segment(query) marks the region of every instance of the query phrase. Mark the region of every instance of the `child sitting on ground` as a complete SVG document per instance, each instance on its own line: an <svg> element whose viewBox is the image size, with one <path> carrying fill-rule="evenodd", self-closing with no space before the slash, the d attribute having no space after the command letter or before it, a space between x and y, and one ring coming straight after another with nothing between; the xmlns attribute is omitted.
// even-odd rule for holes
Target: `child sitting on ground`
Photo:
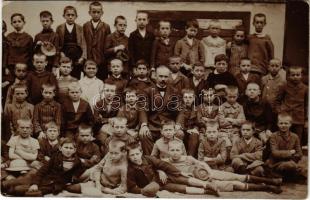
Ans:
<svg viewBox="0 0 310 200"><path fill-rule="evenodd" d="M182 156L181 151L181 144L176 141L170 141L168 145L170 154L169 162L179 169L183 174L187 174L189 176L193 176L201 180L206 180L211 181L215 188L216 188L220 191L226 192L239 191L269 191L278 194L282 192L281 188L278 186L282 183L282 179L277 179L265 178L249 175L241 175L229 172L212 169L206 164L195 159L191 157L186 156ZM263 182L265 184L259 184Z"/></svg>
<svg viewBox="0 0 310 200"><path fill-rule="evenodd" d="M88 168L92 167L93 166L99 162L101 157L100 150L97 144L93 143L93 134L92 127L86 124L80 124L78 128L77 148L77 156L81 159L82 165L83 167Z"/></svg>
<svg viewBox="0 0 310 200"><path fill-rule="evenodd" d="M235 173L242 174L250 174L258 176L264 176L264 170L262 166L264 163L262 160L263 149L262 142L258 139L253 136L254 132L254 126L251 122L245 121L241 126L241 132L242 138L234 142L230 153L230 157L232 161L232 166Z"/></svg>
<svg viewBox="0 0 310 200"><path fill-rule="evenodd" d="M157 158L162 159L169 157L168 148L168 142L174 139L179 140L183 145L182 151L183 151L182 155L187 155L185 147L182 141L182 140L175 138L176 131L175 130L175 122L171 121L165 121L167 122L162 122L161 135L162 137L156 141L153 147L153 149L151 153L151 156L153 156Z"/></svg>
<svg viewBox="0 0 310 200"><path fill-rule="evenodd" d="M217 123L208 123L208 125L205 130L204 137L201 141L198 150L198 160L205 162L213 169L216 169L221 170L225 169L225 163L227 156L226 141L220 137Z"/></svg>

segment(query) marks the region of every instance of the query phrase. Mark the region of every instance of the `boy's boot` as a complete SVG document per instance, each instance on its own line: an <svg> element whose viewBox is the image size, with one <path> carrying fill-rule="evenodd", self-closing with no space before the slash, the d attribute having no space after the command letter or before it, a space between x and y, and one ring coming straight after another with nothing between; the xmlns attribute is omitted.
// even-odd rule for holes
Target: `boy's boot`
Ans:
<svg viewBox="0 0 310 200"><path fill-rule="evenodd" d="M255 176L249 175L248 174L246 182L251 183L264 183L272 185L281 185L282 183L282 178L267 178Z"/></svg>
<svg viewBox="0 0 310 200"><path fill-rule="evenodd" d="M272 192L276 194L278 194L282 193L282 188L281 190L280 186L265 185L255 184L248 183L247 185L246 183L246 190L249 191L268 191Z"/></svg>

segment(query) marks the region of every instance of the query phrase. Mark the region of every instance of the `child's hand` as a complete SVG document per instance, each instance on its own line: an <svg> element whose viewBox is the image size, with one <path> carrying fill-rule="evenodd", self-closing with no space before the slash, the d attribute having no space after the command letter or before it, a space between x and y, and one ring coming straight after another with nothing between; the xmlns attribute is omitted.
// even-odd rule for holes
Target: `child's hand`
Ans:
<svg viewBox="0 0 310 200"><path fill-rule="evenodd" d="M81 64L82 64L84 60L85 59L81 57L80 59L79 57L78 63Z"/></svg>
<svg viewBox="0 0 310 200"><path fill-rule="evenodd" d="M5 75L9 75L10 74L10 70L7 68L5 68Z"/></svg>
<svg viewBox="0 0 310 200"><path fill-rule="evenodd" d="M32 184L28 190L29 192L33 192L38 191L38 185L34 184L33 186Z"/></svg>
<svg viewBox="0 0 310 200"><path fill-rule="evenodd" d="M290 150L291 155L293 155L297 152L295 150Z"/></svg>
<svg viewBox="0 0 310 200"><path fill-rule="evenodd" d="M43 42L39 40L40 41L37 41L36 45L43 45Z"/></svg>
<svg viewBox="0 0 310 200"><path fill-rule="evenodd" d="M164 185L167 181L167 177L168 178L165 172L161 170L157 170L158 174L159 174L159 178Z"/></svg>
<svg viewBox="0 0 310 200"><path fill-rule="evenodd" d="M44 139L46 138L46 134L42 131L41 131L38 137L39 140Z"/></svg>
<svg viewBox="0 0 310 200"><path fill-rule="evenodd" d="M125 46L121 44L122 45L119 45L115 47L114 48L115 53L116 52L120 50L124 50L125 48Z"/></svg>
<svg viewBox="0 0 310 200"><path fill-rule="evenodd" d="M11 83L8 81L6 81L2 83L2 88L4 88Z"/></svg>
<svg viewBox="0 0 310 200"><path fill-rule="evenodd" d="M50 157L46 156L44 156L44 159L47 161L51 160L50 159Z"/></svg>
<svg viewBox="0 0 310 200"><path fill-rule="evenodd" d="M149 126L142 126L139 131L139 136L143 138L144 137L146 137L151 138L151 136L152 138L151 133L148 127Z"/></svg>
<svg viewBox="0 0 310 200"><path fill-rule="evenodd" d="M199 131L195 128L187 130L188 133L191 134L195 134L199 135Z"/></svg>
<svg viewBox="0 0 310 200"><path fill-rule="evenodd" d="M192 66L185 63L183 63L182 66L187 70L192 70Z"/></svg>

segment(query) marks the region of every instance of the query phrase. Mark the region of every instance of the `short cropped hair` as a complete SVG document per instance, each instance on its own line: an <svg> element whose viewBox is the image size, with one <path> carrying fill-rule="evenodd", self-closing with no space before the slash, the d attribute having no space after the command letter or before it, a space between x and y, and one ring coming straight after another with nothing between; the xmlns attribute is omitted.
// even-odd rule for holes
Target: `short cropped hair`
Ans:
<svg viewBox="0 0 310 200"><path fill-rule="evenodd" d="M91 134L93 134L92 127L93 126L89 126L91 125L85 123L81 123L78 127L79 134L81 130L85 130L90 129L91 130Z"/></svg>
<svg viewBox="0 0 310 200"><path fill-rule="evenodd" d="M125 124L126 126L127 124L127 120L128 122L127 118L123 117L114 117L112 118L111 119L111 125L114 126L116 121L118 121Z"/></svg>
<svg viewBox="0 0 310 200"><path fill-rule="evenodd" d="M17 120L17 125L19 128L20 124L20 123L25 122L23 123L28 123L32 126L30 127L33 128L33 124L31 119L29 118L22 118L20 119Z"/></svg>
<svg viewBox="0 0 310 200"><path fill-rule="evenodd" d="M126 20L126 18L124 16L120 15L116 17L115 16L114 25L117 25L119 19L120 20Z"/></svg>
<svg viewBox="0 0 310 200"><path fill-rule="evenodd" d="M14 17L19 16L25 24L25 18L23 14L19 13L13 13L11 16L11 22L12 22Z"/></svg>
<svg viewBox="0 0 310 200"><path fill-rule="evenodd" d="M125 142L121 141L122 140L112 139L109 143L108 145L109 149L112 148L116 148L120 149L121 153L122 152L126 151L126 146Z"/></svg>
<svg viewBox="0 0 310 200"><path fill-rule="evenodd" d="M128 152L131 150L139 148L138 149L142 152L143 152L141 143L137 141L127 144L127 147L126 148Z"/></svg>
<svg viewBox="0 0 310 200"><path fill-rule="evenodd" d="M225 90L226 94L229 92L237 92L238 94L238 87L233 85L228 85Z"/></svg>
<svg viewBox="0 0 310 200"><path fill-rule="evenodd" d="M45 57L45 62L47 60L47 56L45 54L41 53L37 53L33 54L33 60L38 57Z"/></svg>
<svg viewBox="0 0 310 200"><path fill-rule="evenodd" d="M82 91L81 87L78 81L73 81L75 82L71 82L68 86L68 91L76 89Z"/></svg>
<svg viewBox="0 0 310 200"><path fill-rule="evenodd" d="M254 123L250 121L247 120L245 121L243 123L242 122L240 127L242 128L244 124L245 125L250 125L254 131L255 129L255 123Z"/></svg>
<svg viewBox="0 0 310 200"><path fill-rule="evenodd" d="M41 87L41 90L43 93L44 89L49 88L53 89L53 92L56 93L56 85L52 83L48 82L47 83L43 83Z"/></svg>
<svg viewBox="0 0 310 200"><path fill-rule="evenodd" d="M124 94L131 93L135 93L136 95L138 91L136 91L138 90L132 87L128 87L124 89Z"/></svg>
<svg viewBox="0 0 310 200"><path fill-rule="evenodd" d="M149 18L149 16L147 12L145 11L137 11L136 17L139 16L137 15L142 13L147 15L147 18Z"/></svg>
<svg viewBox="0 0 310 200"><path fill-rule="evenodd" d="M280 112L277 117L278 121L280 118L290 118L291 123L292 121L292 117L289 113L285 112Z"/></svg>
<svg viewBox="0 0 310 200"><path fill-rule="evenodd" d="M18 84L14 84L12 87L12 91L13 95L14 93L17 88L21 88L24 89L27 94L28 94L28 88L26 84L22 83L16 83Z"/></svg>
<svg viewBox="0 0 310 200"><path fill-rule="evenodd" d="M69 10L73 10L75 12L76 16L78 16L77 13L77 12L76 8L70 5L68 6L66 6L63 11L63 16L65 16L66 12Z"/></svg>
<svg viewBox="0 0 310 200"><path fill-rule="evenodd" d="M84 69L89 65L97 66L95 67L98 68L97 65L97 63L95 61L91 60L86 60L85 64L84 65Z"/></svg>
<svg viewBox="0 0 310 200"><path fill-rule="evenodd" d="M45 123L44 127L46 131L47 130L50 128L56 128L59 132L60 128L56 123L55 121L50 121L46 123Z"/></svg>
<svg viewBox="0 0 310 200"><path fill-rule="evenodd" d="M288 66L287 73L288 76L291 72L291 69L296 70L301 70L302 74L303 72L303 67L299 66L290 66L289 68Z"/></svg>
<svg viewBox="0 0 310 200"><path fill-rule="evenodd" d="M195 69L195 67L203 67L204 69L204 65L200 62L195 62L193 65L193 69Z"/></svg>
<svg viewBox="0 0 310 200"><path fill-rule="evenodd" d="M224 62L228 63L228 57L224 54L219 54L215 56L214 61L216 63L222 61L226 61Z"/></svg>
<svg viewBox="0 0 310 200"><path fill-rule="evenodd" d="M170 29L171 27L171 22L167 20L160 20L158 23L158 28L159 28L161 23L169 23Z"/></svg>
<svg viewBox="0 0 310 200"><path fill-rule="evenodd" d="M210 127L217 127L215 128L219 129L219 123L215 121L210 121L206 124L205 129L206 130Z"/></svg>
<svg viewBox="0 0 310 200"><path fill-rule="evenodd" d="M258 13L254 15L253 20L253 24L255 22L255 18L258 17L264 17L264 21L266 25L266 15L262 13Z"/></svg>
<svg viewBox="0 0 310 200"><path fill-rule="evenodd" d="M46 10L45 10L41 12L40 12L39 16L41 17L39 18L50 18L51 21L53 21L53 18L52 13Z"/></svg>
<svg viewBox="0 0 310 200"><path fill-rule="evenodd" d="M183 95L187 93L190 93L195 95L195 91L192 89L184 88L186 89L182 89L181 94L182 92L182 96Z"/></svg>
<svg viewBox="0 0 310 200"><path fill-rule="evenodd" d="M69 57L63 56L65 57L61 57L59 63L62 64L72 63L72 61Z"/></svg>
<svg viewBox="0 0 310 200"><path fill-rule="evenodd" d="M191 20L190 20L186 22L186 26L185 27L186 29L192 27L199 29L199 24L197 20L195 19Z"/></svg>
<svg viewBox="0 0 310 200"><path fill-rule="evenodd" d="M171 120L165 120L167 121L162 121L161 124L161 128L162 130L164 126L166 126L170 125L175 126L175 122Z"/></svg>
<svg viewBox="0 0 310 200"><path fill-rule="evenodd" d="M94 1L90 3L89 6L89 10L91 10L91 6L99 6L103 7L103 5L98 1Z"/></svg>
<svg viewBox="0 0 310 200"><path fill-rule="evenodd" d="M135 66L138 67L139 65L143 65L147 67L148 69L149 67L149 66L147 62L143 59L141 59L137 61Z"/></svg>
<svg viewBox="0 0 310 200"><path fill-rule="evenodd" d="M60 145L61 148L64 144L73 144L74 148L78 147L77 146L77 145L74 139L67 137L63 138L61 138L59 143Z"/></svg>

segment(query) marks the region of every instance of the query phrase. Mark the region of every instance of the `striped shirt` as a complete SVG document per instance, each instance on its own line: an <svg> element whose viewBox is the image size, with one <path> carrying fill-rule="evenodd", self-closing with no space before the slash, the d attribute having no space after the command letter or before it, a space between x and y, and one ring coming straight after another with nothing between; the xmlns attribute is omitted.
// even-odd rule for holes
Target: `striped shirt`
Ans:
<svg viewBox="0 0 310 200"><path fill-rule="evenodd" d="M54 100L50 101L51 102L45 101L44 100L36 105L35 104L34 111L34 117L33 121L34 127L34 133L36 133L40 132L44 130L44 128L43 128L45 124L51 121L55 121L58 126L62 125L61 124L61 105Z"/></svg>

